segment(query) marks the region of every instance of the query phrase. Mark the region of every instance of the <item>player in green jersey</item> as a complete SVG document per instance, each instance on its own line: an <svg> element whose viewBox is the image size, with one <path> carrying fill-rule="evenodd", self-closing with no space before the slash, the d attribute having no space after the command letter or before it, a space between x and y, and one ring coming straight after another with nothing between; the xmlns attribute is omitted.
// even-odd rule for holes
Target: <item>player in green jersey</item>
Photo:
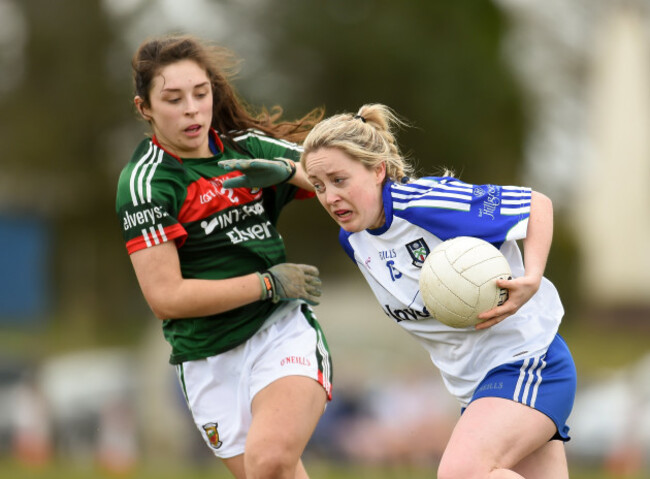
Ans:
<svg viewBox="0 0 650 479"><path fill-rule="evenodd" d="M206 443L237 478L308 478L300 457L331 395L331 361L327 344L310 306L318 303L320 280L315 266L287 263L283 241L276 227L281 208L293 199L314 196L299 163L300 149L297 145L323 114L317 109L295 122L280 122L281 109L254 115L239 100L226 75L231 58L225 50L189 36L169 36L145 41L132 58L136 110L151 126L152 136L142 141L123 170L118 183L116 206L127 248L143 295L156 316L162 320L164 336L172 347L170 362L174 364L195 422Z"/></svg>

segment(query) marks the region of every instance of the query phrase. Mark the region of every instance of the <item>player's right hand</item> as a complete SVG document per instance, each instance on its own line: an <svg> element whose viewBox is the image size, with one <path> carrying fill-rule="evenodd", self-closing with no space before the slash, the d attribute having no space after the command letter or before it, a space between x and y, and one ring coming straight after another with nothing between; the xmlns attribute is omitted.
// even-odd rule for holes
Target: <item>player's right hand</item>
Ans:
<svg viewBox="0 0 650 479"><path fill-rule="evenodd" d="M281 301L302 300L311 305L317 305L322 292L318 269L314 266L301 264L284 263L273 266L263 273L258 273L262 282L263 288L261 299L269 299L275 302Z"/></svg>
<svg viewBox="0 0 650 479"><path fill-rule="evenodd" d="M293 161L279 157L272 160L262 159L231 159L218 161L218 165L228 171L240 171L242 175L227 179L223 183L224 188L236 188L240 187L253 188L265 188L273 185L285 183L292 178L296 172L296 167Z"/></svg>
<svg viewBox="0 0 650 479"><path fill-rule="evenodd" d="M474 328L478 330L487 328L497 324L515 313L536 293L539 288L541 280L541 276L521 276L523 277L504 279L497 279L496 283L499 288L507 289L508 293L507 300L494 308L478 315L478 317L481 321Z"/></svg>

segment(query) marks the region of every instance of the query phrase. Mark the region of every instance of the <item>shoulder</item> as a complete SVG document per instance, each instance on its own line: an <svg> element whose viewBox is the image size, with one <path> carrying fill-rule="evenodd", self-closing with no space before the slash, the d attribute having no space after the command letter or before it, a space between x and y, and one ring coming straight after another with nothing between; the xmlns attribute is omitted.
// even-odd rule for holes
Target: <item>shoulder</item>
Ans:
<svg viewBox="0 0 650 479"><path fill-rule="evenodd" d="M394 210L403 210L416 207L435 208L466 209L472 200L474 186L451 177L422 177L405 184L393 183L390 188Z"/></svg>
<svg viewBox="0 0 650 479"><path fill-rule="evenodd" d="M130 171L135 169L154 168L157 170L171 169L178 170L183 169L182 161L168 153L154 142L150 137L141 141L135 149L130 160L124 167L123 171Z"/></svg>
<svg viewBox="0 0 650 479"><path fill-rule="evenodd" d="M136 194L143 195L150 191L152 185L166 179L173 180L177 179L184 169L182 162L168 153L158 146L148 137L140 143L136 148L131 158L121 171L118 182L118 193L121 191L132 195Z"/></svg>
<svg viewBox="0 0 650 479"><path fill-rule="evenodd" d="M231 132L234 141L240 146L251 152L255 156L261 156L261 154L268 154L278 156L284 152L289 151L297 155L301 154L302 148L298 145L289 141L272 137L259 130L252 129Z"/></svg>
<svg viewBox="0 0 650 479"><path fill-rule="evenodd" d="M415 194L430 191L471 191L473 185L462 181L453 177L444 177L429 176L425 177L412 179L407 183L394 183L391 185L394 190L402 191L407 193L410 192Z"/></svg>

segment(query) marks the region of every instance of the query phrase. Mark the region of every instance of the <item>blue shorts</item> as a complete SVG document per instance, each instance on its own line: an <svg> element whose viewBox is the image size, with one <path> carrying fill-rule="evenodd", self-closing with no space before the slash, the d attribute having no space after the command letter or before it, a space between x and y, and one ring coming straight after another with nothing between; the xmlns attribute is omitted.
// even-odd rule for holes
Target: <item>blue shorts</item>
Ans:
<svg viewBox="0 0 650 479"><path fill-rule="evenodd" d="M568 435L569 427L565 424L573 407L576 391L577 376L575 366L570 352L564 340L557 334L544 355L502 365L490 370L475 391L470 401L485 397L498 397L515 401L533 408L547 415L555 424L557 428L557 432L553 439L558 439L566 442L570 439Z"/></svg>

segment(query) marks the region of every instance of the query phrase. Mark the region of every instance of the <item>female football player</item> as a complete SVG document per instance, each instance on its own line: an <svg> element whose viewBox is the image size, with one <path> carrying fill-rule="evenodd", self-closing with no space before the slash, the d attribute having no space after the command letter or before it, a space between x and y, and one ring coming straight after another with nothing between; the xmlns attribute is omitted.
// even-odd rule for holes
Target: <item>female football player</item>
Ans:
<svg viewBox="0 0 650 479"><path fill-rule="evenodd" d="M322 206L341 227L339 240L346 253L356 263L385 312L422 344L439 370L450 393L458 399L462 411L439 465L437 478L568 478L564 442L569 440L567 422L576 390L576 370L569 350L557 331L564 311L555 287L543 276L552 238L552 203L547 197L528 188L468 184L450 176L410 179L413 169L400 153L393 131L403 123L386 105L364 105L356 114L338 114L319 123L305 138L301 162ZM438 322L426 309L418 288L419 273L425 256L442 241L457 236L476 236L498 247L510 264L514 279L498 281L498 286L509 291L508 301L478 317L484 321L475 327L455 329ZM523 261L519 249L516 240L523 240Z"/></svg>
<svg viewBox="0 0 650 479"><path fill-rule="evenodd" d="M279 122L280 110L256 115L243 106L226 77L232 58L222 49L189 36L169 36L143 42L132 59L136 110L150 124L152 136L140 143L119 178L116 206L127 248L144 297L162 324L164 335L172 348L170 362L175 366L194 421L206 443L237 478L308 478L300 457L331 395L331 364L327 344L309 305L317 305L320 294L319 270L312 266L286 263L284 244L275 226L281 209L292 199L313 196L313 190L298 162L300 152L294 141L300 141L323 114L318 109L296 122ZM247 176L233 169L241 159L255 159L242 166Z"/></svg>

